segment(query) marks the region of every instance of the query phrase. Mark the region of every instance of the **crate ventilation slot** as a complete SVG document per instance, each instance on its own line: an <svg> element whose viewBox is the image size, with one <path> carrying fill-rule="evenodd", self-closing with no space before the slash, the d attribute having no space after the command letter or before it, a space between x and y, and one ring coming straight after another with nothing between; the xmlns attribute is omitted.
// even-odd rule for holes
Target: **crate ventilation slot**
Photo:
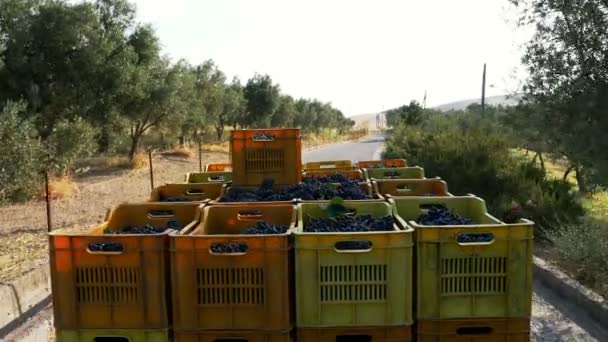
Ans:
<svg viewBox="0 0 608 342"><path fill-rule="evenodd" d="M320 296L321 302L328 303L357 302L382 302L387 300L387 265L382 264L376 265L342 265L320 266Z"/></svg>
<svg viewBox="0 0 608 342"><path fill-rule="evenodd" d="M458 295L479 294L490 295L495 294L497 295L506 293L507 275L507 257L467 257L465 258L447 258L441 260L441 291L442 295Z"/></svg>
<svg viewBox="0 0 608 342"><path fill-rule="evenodd" d="M76 283L75 281L77 301L82 304L141 304L141 297L140 286L142 279L141 270L135 267L121 267L108 266L104 267L79 267L75 269Z"/></svg>
<svg viewBox="0 0 608 342"><path fill-rule="evenodd" d="M285 166L285 150L278 148L260 148L256 149L250 149L246 151L246 171L281 171Z"/></svg>
<svg viewBox="0 0 608 342"><path fill-rule="evenodd" d="M264 287L264 272L263 268L199 268L197 271L197 284L198 292L197 299L198 305L263 305L265 300Z"/></svg>

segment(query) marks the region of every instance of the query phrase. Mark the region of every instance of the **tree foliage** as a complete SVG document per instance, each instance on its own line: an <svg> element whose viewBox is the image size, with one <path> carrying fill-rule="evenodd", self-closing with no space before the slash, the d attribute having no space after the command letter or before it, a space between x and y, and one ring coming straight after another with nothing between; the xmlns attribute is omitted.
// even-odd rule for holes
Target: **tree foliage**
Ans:
<svg viewBox="0 0 608 342"><path fill-rule="evenodd" d="M542 144L553 152L565 156L577 169L580 190L587 190L585 179L595 175L605 179L608 174L608 159L605 152L608 148L608 141L605 137L605 133L608 129L608 118L605 112L608 106L608 3L603 0L575 0L571 1L529 0L513 1L521 10L520 24L531 25L537 30L527 46L523 61L528 68L530 76L525 85L526 101L531 107L528 117L530 124L535 126Z"/></svg>
<svg viewBox="0 0 608 342"><path fill-rule="evenodd" d="M31 162L35 159L47 169L55 168L67 173L74 160L96 151L105 152L119 151L133 157L149 135L160 135L164 145L165 136L173 141L170 145L213 136L222 141L225 128L286 127L300 127L305 133L327 128L345 132L355 124L330 104L308 99L296 99L280 92L280 86L267 75L256 74L243 84L236 78L229 81L223 71L211 59L194 66L183 60L173 62L161 55L160 42L153 28L136 20L135 7L127 0L102 0L80 1L56 0L1 0L0 8L0 109L5 117L1 145L8 145L20 140L24 142L23 149L6 150L1 163L7 163L6 155L14 158L12 164L23 164L24 169L14 167L3 172L1 182L14 181L15 177L26 170L33 170ZM0 201L20 197L18 188L1 188ZM9 136L12 129L15 137Z"/></svg>

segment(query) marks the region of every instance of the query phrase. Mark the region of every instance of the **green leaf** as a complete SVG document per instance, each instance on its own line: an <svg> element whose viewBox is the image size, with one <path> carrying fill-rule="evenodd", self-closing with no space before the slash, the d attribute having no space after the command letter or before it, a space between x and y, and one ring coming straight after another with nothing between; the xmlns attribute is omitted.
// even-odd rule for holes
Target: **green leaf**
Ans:
<svg viewBox="0 0 608 342"><path fill-rule="evenodd" d="M330 217L336 217L342 215L343 215L347 212L347 208L344 205L344 201L341 197L335 197L331 199L330 203L325 210L327 216Z"/></svg>

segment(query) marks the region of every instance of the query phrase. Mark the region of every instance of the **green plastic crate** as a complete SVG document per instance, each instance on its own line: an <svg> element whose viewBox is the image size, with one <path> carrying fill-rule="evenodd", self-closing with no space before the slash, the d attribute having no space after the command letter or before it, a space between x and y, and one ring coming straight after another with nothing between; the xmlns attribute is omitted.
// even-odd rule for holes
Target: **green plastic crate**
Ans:
<svg viewBox="0 0 608 342"><path fill-rule="evenodd" d="M185 176L185 182L188 183L228 183L232 182L232 171L219 171L217 172L197 172L187 173Z"/></svg>
<svg viewBox="0 0 608 342"><path fill-rule="evenodd" d="M87 342L104 341L137 342L169 342L169 334L168 329L158 330L121 330L119 329L105 330L85 329L77 330L70 330L56 329L56 342Z"/></svg>
<svg viewBox="0 0 608 342"><path fill-rule="evenodd" d="M389 200L397 214L407 221L409 226L415 229L417 261L417 319L495 318L508 318L527 317L531 315L532 280L533 222L523 219L514 224L506 224L488 214L483 200L473 196L460 196L456 197L420 197L394 198ZM449 226L422 226L414 221L423 213L424 205L443 204L461 216L469 218L479 224L473 225ZM490 242L458 243L458 237L490 233L493 238Z"/></svg>
<svg viewBox="0 0 608 342"><path fill-rule="evenodd" d="M399 216L394 231L388 232L320 233L308 233L303 231L309 217L323 217L328 202L302 203L298 205L299 222L295 232L296 294L296 323L298 327L396 326L413 324L412 290L413 278L413 229L405 228L405 223ZM345 201L345 207L356 210L356 214L370 214L376 217L392 215L392 208L387 202L359 202ZM371 241L371 248L364 250L339 250L339 243L346 241Z"/></svg>
<svg viewBox="0 0 608 342"><path fill-rule="evenodd" d="M421 179L425 178L424 168L417 166L411 167L384 168L375 168L363 169L366 179L370 180L374 179L378 180L383 179ZM391 174L396 172L399 175L393 176Z"/></svg>

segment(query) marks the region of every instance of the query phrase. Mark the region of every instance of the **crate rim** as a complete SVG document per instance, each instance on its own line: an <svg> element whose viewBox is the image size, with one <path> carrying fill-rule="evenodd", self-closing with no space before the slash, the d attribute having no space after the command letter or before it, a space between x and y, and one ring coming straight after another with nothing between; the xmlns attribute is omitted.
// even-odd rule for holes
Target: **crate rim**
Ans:
<svg viewBox="0 0 608 342"><path fill-rule="evenodd" d="M334 236L353 235L363 235L402 234L412 233L415 231L414 227L409 226L403 218L393 211L392 207L389 206L387 202L379 200L363 200L359 201L353 200L344 200L345 205L352 204L357 204L366 203L363 201L373 201L374 204L379 203L385 204L385 206L389 208L391 212L390 214L396 221L393 226L394 230L390 231L380 231L358 232L303 232L304 224L302 207L305 205L309 205L331 203L331 201L326 200L324 201L308 202L298 203L297 208L298 221L293 233L294 235L311 236L317 235L328 236L336 235Z"/></svg>
<svg viewBox="0 0 608 342"><path fill-rule="evenodd" d="M218 205L221 206L231 206L235 207L240 206L248 206L252 207L257 206L272 206L274 207L279 206L292 207L292 221L287 231L282 234L209 234L191 235L192 232L197 225L204 222L204 219L210 209L218 206L211 205L199 208L197 216L199 220L191 225L189 225L180 230L176 230L168 235L175 237L189 237L196 238L203 237L210 238L214 237L219 238L237 237L242 238L269 237L286 237L292 235L293 231L297 226L298 220L298 208L296 204L288 204L278 203L278 205L266 204L271 202L222 202L225 203L237 203L233 205ZM239 203L248 203L248 205L239 205ZM265 203L260 205L256 203Z"/></svg>
<svg viewBox="0 0 608 342"><path fill-rule="evenodd" d="M87 233L94 229L103 229L107 228L109 216L111 212L124 205L130 206L133 205L141 205L146 204L151 205L172 206L179 205L177 206L197 205L195 211L195 215L192 221L186 225L183 229L190 226L195 226L200 221L201 213L203 209L209 201L208 199L202 201L180 202L124 202L109 209L104 222L98 225L89 226L86 231L75 232L69 231L64 231L60 228L47 233L47 236L58 236L81 237L101 237L108 238L133 237L161 237L170 235L176 229L167 229L161 233L153 234L121 234Z"/></svg>

